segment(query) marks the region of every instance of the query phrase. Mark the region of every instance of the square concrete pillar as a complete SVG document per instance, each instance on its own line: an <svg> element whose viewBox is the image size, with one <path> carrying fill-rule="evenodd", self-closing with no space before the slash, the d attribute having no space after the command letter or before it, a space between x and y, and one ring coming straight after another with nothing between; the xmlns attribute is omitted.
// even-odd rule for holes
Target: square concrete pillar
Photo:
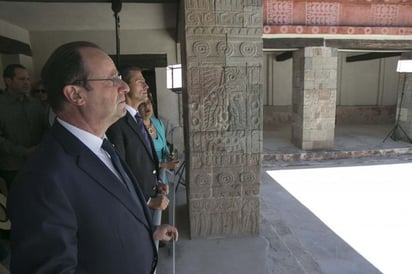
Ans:
<svg viewBox="0 0 412 274"><path fill-rule="evenodd" d="M337 49L325 47L308 47L294 52L293 59L293 82L292 105L292 141L297 147L308 150L332 148L334 143L335 115L336 109L337 71L338 64Z"/></svg>

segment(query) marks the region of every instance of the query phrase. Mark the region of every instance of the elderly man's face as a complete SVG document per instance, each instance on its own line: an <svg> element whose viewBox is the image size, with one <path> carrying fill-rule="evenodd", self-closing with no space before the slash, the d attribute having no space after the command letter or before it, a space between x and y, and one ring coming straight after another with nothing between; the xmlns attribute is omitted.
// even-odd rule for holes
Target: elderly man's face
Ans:
<svg viewBox="0 0 412 274"><path fill-rule="evenodd" d="M110 79L108 80L88 81L87 83L89 90L82 89L82 96L84 96L86 102L84 106L85 115L86 115L96 123L96 126L109 126L126 114L125 103L125 94L129 91L129 87L124 81L120 80L112 81L111 79L119 74L111 58L101 50L93 48L85 48L80 51L83 58L86 69L89 72L88 79Z"/></svg>

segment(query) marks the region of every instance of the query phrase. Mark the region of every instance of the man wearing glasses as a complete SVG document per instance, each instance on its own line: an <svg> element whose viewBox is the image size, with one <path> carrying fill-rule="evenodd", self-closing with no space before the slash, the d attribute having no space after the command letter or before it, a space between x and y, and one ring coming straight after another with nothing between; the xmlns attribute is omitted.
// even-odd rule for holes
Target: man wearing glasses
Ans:
<svg viewBox="0 0 412 274"><path fill-rule="evenodd" d="M8 200L8 212L12 224L11 235L12 250L11 259L11 273L84 273L117 274L154 273L157 261L157 253L154 240L164 240L177 239L177 229L168 225L162 225L156 228L152 226L149 212L142 193L135 178L105 136L107 128L125 114L125 94L129 91L129 87L121 78L112 60L97 45L87 42L72 42L59 47L47 61L42 71L42 79L49 94L49 104L58 117L42 144L16 179Z"/></svg>

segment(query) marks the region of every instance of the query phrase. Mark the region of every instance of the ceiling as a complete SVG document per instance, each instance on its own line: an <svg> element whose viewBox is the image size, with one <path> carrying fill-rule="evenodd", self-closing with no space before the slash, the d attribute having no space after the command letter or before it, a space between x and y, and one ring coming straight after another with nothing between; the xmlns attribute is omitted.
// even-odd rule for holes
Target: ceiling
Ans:
<svg viewBox="0 0 412 274"><path fill-rule="evenodd" d="M0 1L0 19L11 24L21 27L29 31L78 30L111 30L115 29L115 24L114 13L111 7L111 1L99 0L101 1L86 1L82 0L70 1ZM143 29L155 29L176 28L177 4L177 0L141 1L129 1L123 1L121 10L119 14L120 20L120 30Z"/></svg>

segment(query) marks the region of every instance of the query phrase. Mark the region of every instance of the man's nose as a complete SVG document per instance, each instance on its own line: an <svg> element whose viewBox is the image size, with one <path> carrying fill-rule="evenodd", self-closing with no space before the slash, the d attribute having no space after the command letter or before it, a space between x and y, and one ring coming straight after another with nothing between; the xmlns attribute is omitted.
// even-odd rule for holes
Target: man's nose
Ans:
<svg viewBox="0 0 412 274"><path fill-rule="evenodd" d="M119 91L119 92L123 92L125 94L129 92L130 90L129 86L128 85L125 81L121 80L120 79Z"/></svg>

